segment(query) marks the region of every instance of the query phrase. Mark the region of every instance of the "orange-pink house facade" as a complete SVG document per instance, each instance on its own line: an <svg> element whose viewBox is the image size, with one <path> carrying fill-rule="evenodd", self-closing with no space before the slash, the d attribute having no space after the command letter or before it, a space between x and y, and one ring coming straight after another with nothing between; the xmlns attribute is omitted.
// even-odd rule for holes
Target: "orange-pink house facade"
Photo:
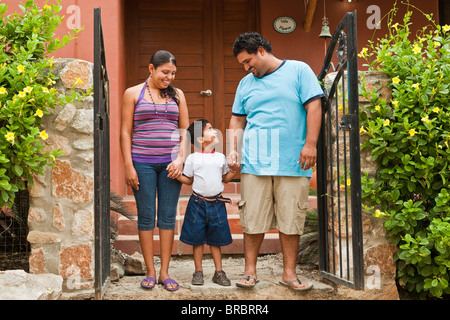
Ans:
<svg viewBox="0 0 450 320"><path fill-rule="evenodd" d="M302 60L309 64L317 75L320 71L325 55L325 48L330 41L319 37L322 26L322 18L326 15L332 33L346 12L357 10L358 40L358 51L367 45L367 41L387 34L386 19L382 20L392 7L394 0L354 0L350 2L342 0L285 0L281 1L267 0L253 0L256 11L256 30L272 42L275 55L281 58ZM62 14L66 17L57 34L62 36L74 28L84 27L78 38L62 49L54 53L55 58L75 58L93 62L93 9L101 6L103 29L105 41L107 64L110 82L111 168L111 190L122 195L126 194L126 187L124 181L122 159L119 142L121 99L127 84L127 68L128 50L127 31L128 25L126 21L128 7L134 0L61 0ZM426 13L432 13L436 21L442 24L449 24L449 1L435 0L411 0L410 2ZM289 33L281 33L274 28L274 21L280 17L290 17L295 23L295 29ZM429 23L417 10L412 17L413 24L412 28L418 30ZM304 22L308 8L313 2L317 3L309 31L304 30ZM3 0L9 7L8 13L18 10L19 0ZM177 23L177 19L169 15L164 19L168 25ZM402 5L398 5L401 9L397 17L402 18L406 8ZM35 0L41 5L52 0ZM211 2L233 1L240 2L237 0L211 0ZM360 70L364 69L360 60ZM147 0L148 4L157 1Z"/></svg>

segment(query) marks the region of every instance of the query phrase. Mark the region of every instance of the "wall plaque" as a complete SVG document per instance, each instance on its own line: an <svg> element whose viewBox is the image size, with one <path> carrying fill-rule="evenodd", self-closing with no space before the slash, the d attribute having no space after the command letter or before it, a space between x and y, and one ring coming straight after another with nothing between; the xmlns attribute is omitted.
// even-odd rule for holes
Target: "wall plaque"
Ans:
<svg viewBox="0 0 450 320"><path fill-rule="evenodd" d="M289 17L278 17L274 22L274 29L277 31L281 33L291 33L296 28L296 24L295 20Z"/></svg>

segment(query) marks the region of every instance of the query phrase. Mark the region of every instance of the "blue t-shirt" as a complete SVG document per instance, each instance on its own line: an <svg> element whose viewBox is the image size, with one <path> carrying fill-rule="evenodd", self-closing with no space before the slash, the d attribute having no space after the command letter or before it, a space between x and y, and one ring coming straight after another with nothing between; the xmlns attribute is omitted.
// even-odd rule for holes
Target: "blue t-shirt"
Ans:
<svg viewBox="0 0 450 320"><path fill-rule="evenodd" d="M259 79L250 73L241 80L237 89L232 111L234 116L246 116L247 123L244 132L242 151L242 161L241 172L257 175L302 176L311 177L311 169L303 171L297 163L306 138L306 110L304 106L313 100L324 96L323 91L314 73L306 63L292 60L284 60L280 67Z"/></svg>

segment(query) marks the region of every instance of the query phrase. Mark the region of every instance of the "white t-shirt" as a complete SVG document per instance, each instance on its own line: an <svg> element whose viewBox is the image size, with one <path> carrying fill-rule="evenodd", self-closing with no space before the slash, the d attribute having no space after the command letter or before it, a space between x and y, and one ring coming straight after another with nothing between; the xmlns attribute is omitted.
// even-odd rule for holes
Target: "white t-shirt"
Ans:
<svg viewBox="0 0 450 320"><path fill-rule="evenodd" d="M216 152L208 153L196 152L189 155L186 160L183 172L184 175L188 177L194 177L193 182L193 190L197 193L203 196L208 197L214 196L222 192L224 188L222 181L222 176L229 172L230 170L227 164L226 157L221 153Z"/></svg>

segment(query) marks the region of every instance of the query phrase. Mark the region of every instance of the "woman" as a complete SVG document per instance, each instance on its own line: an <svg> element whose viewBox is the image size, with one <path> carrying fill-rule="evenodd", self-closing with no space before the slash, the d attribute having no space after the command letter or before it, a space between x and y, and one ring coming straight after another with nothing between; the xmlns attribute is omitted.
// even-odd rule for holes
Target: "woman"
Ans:
<svg viewBox="0 0 450 320"><path fill-rule="evenodd" d="M141 249L147 268L147 277L140 283L143 288L153 288L156 283L156 272L154 264L153 231L155 227L156 205L156 193L158 198L157 215L157 225L159 229L161 256L161 266L158 281L168 290L173 291L179 288L178 282L170 278L168 271L172 250L177 207L181 184L177 179L182 173L185 156L184 134L189 122L188 111L185 97L182 91L171 86L176 74L176 59L170 52L161 50L153 54L149 67L150 77L143 83L127 89L124 94L122 103L121 130L121 147L125 169L125 182L132 187L135 196L138 214L138 227Z"/></svg>

